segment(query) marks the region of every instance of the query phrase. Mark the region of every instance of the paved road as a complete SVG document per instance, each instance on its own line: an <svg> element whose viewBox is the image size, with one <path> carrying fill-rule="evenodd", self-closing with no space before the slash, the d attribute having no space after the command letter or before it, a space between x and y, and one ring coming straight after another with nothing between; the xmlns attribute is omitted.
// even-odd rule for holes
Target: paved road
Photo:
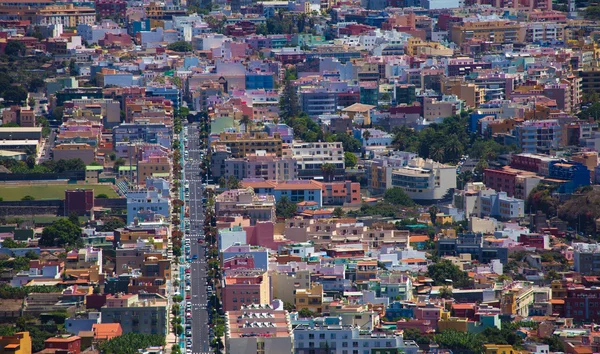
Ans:
<svg viewBox="0 0 600 354"><path fill-rule="evenodd" d="M206 250L203 244L198 244L198 239L204 239L203 231L204 217L204 210L202 200L203 192L199 166L200 154L197 127L196 125L190 125L188 129L188 148L183 151L188 151L190 159L194 160L194 162L185 161L185 177L189 182L189 186L190 194L186 204L189 206L190 226L190 230L186 237L190 239L191 256L197 255L197 260L192 260L191 265L192 339L192 349L187 353L198 354L210 352L210 346L208 328L207 296L206 277L207 277Z"/></svg>

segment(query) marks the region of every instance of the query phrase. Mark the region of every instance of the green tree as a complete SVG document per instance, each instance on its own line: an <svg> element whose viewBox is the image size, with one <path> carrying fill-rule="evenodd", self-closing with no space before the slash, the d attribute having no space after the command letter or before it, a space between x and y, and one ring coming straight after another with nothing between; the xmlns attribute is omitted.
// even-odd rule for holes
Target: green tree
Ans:
<svg viewBox="0 0 600 354"><path fill-rule="evenodd" d="M80 225L80 222L78 214L74 212L70 213L68 218L70 222L74 224L75 225Z"/></svg>
<svg viewBox="0 0 600 354"><path fill-rule="evenodd" d="M248 133L250 125L251 125L253 121L252 120L248 115L243 115L239 122L241 124L239 125L244 125L244 130L247 134Z"/></svg>
<svg viewBox="0 0 600 354"><path fill-rule="evenodd" d="M427 275L433 280L435 285L446 285L446 280L450 280L453 282L453 286L458 288L462 287L466 287L470 285L470 281L467 273L463 271L457 266L447 259L443 259L438 262L429 266L428 265Z"/></svg>
<svg viewBox="0 0 600 354"><path fill-rule="evenodd" d="M321 171L325 180L325 181L330 182L333 180L335 175L336 169L335 165L331 163L323 163L321 166Z"/></svg>
<svg viewBox="0 0 600 354"><path fill-rule="evenodd" d="M53 119L57 121L61 121L63 120L64 112L64 107L62 106L56 106L58 107L54 107L52 111L52 115Z"/></svg>
<svg viewBox="0 0 600 354"><path fill-rule="evenodd" d="M311 318L315 316L315 315L313 312L306 308L304 308L298 311L298 313L299 317L304 318Z"/></svg>
<svg viewBox="0 0 600 354"><path fill-rule="evenodd" d="M294 216L297 209L297 207L296 203L291 202L287 196L283 196L277 201L276 206L276 214L278 217L285 218L285 219L290 218Z"/></svg>
<svg viewBox="0 0 600 354"><path fill-rule="evenodd" d="M28 93L24 87L20 86L10 86L3 90L2 96L4 100L11 104L21 105L27 99Z"/></svg>
<svg viewBox="0 0 600 354"><path fill-rule="evenodd" d="M231 175L232 176L229 176L227 180L226 185L228 189L237 189L241 188L240 182L235 176Z"/></svg>
<svg viewBox="0 0 600 354"><path fill-rule="evenodd" d="M102 353L109 354L137 354L139 349L144 349L151 346L164 346L166 343L165 337L160 335L133 333L127 333L100 344L99 348Z"/></svg>
<svg viewBox="0 0 600 354"><path fill-rule="evenodd" d="M396 187L392 187L394 188L387 189L384 194L384 201L391 204L401 206L409 207L415 205L414 201L410 198L402 188Z"/></svg>
<svg viewBox="0 0 600 354"><path fill-rule="evenodd" d="M99 231L106 232L111 232L119 228L122 228L126 226L125 222L120 218L118 217L112 217L109 219L104 221L104 226L103 224Z"/></svg>
<svg viewBox="0 0 600 354"><path fill-rule="evenodd" d="M452 299L453 297L452 290L449 288L445 286L439 289L439 297L443 299Z"/></svg>
<svg viewBox="0 0 600 354"><path fill-rule="evenodd" d="M298 97L297 89L289 80L285 82L284 88L280 100L280 115L283 120L287 123L290 119L298 116L300 112L299 102Z"/></svg>
<svg viewBox="0 0 600 354"><path fill-rule="evenodd" d="M10 238L6 238L2 243L2 247L5 248L11 249L14 248L23 248L27 247L27 244L28 243L15 241L15 240Z"/></svg>
<svg viewBox="0 0 600 354"><path fill-rule="evenodd" d="M65 247L63 246L80 247L84 246L81 237L81 228L69 220L70 219L61 218L43 229L39 244L42 246L50 246Z"/></svg>
<svg viewBox="0 0 600 354"><path fill-rule="evenodd" d="M167 49L170 50L178 52L191 52L193 49L191 44L187 42L183 41L178 41L173 43L172 43L167 46Z"/></svg>
<svg viewBox="0 0 600 354"><path fill-rule="evenodd" d="M99 199L108 199L108 195L103 193L99 194L94 198Z"/></svg>
<svg viewBox="0 0 600 354"><path fill-rule="evenodd" d="M25 55L26 50L26 46L20 41L9 41L6 45L5 50L5 54L9 56L21 56Z"/></svg>
<svg viewBox="0 0 600 354"><path fill-rule="evenodd" d="M600 6L587 6L584 12L584 18L588 20L600 20Z"/></svg>
<svg viewBox="0 0 600 354"><path fill-rule="evenodd" d="M461 332L454 330L446 330L434 336L434 341L442 348L447 349L451 349L454 351L469 351L477 353L481 353L484 352L481 337L476 334L469 332Z"/></svg>
<svg viewBox="0 0 600 354"><path fill-rule="evenodd" d="M347 152L347 150L344 154L345 165L347 168L351 168L355 167L358 161L358 159L356 155L351 152Z"/></svg>
<svg viewBox="0 0 600 354"><path fill-rule="evenodd" d="M32 201L36 199L34 197L30 195L27 195L21 198L22 201Z"/></svg>
<svg viewBox="0 0 600 354"><path fill-rule="evenodd" d="M342 218L345 214L344 210L340 207L335 207L333 211L333 216L337 218Z"/></svg>

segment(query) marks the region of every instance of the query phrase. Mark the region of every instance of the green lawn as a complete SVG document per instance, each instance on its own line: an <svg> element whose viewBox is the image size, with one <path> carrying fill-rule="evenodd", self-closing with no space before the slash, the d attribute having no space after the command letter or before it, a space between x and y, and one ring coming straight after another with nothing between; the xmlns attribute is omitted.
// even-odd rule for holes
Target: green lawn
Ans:
<svg viewBox="0 0 600 354"><path fill-rule="evenodd" d="M5 201L16 201L20 200L25 196L29 195L33 197L37 200L60 199L64 199L64 192L67 188L70 190L80 188L91 189L95 189L95 196L101 194L105 194L110 198L117 198L118 194L114 191L112 187L108 185L97 185L91 184L77 185L73 184L65 185L58 185L54 184L50 185L0 185L0 197Z"/></svg>

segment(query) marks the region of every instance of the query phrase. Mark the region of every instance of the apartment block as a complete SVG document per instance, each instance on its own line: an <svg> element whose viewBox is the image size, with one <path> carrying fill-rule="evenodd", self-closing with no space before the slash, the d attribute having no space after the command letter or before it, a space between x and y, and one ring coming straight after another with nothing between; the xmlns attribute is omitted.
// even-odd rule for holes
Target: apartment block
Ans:
<svg viewBox="0 0 600 354"><path fill-rule="evenodd" d="M576 272L585 275L590 275L597 274L600 270L600 246L596 244L578 243L573 243L574 252L573 255L574 268Z"/></svg>
<svg viewBox="0 0 600 354"><path fill-rule="evenodd" d="M298 177L302 179L313 179L329 181L336 180L343 180L345 172L345 164L343 147L341 143L337 142L294 142L291 146L293 158L297 160L298 166ZM322 167L325 164L329 164L334 165L333 176L325 176Z"/></svg>
<svg viewBox="0 0 600 354"><path fill-rule="evenodd" d="M274 154L278 157L282 157L282 141L278 133L271 136L266 133L256 133L252 134L246 133L239 134L235 133L229 133L223 132L218 136L218 140L211 143L211 146L224 146L228 148L231 153L231 158L243 158L248 154L255 154L259 151L263 151L266 153Z"/></svg>
<svg viewBox="0 0 600 354"><path fill-rule="evenodd" d="M292 332L291 323L288 312L284 310L282 305L279 301L279 304L267 304L261 305L257 304L245 305L241 305L239 310L226 312L225 317L225 345L227 352L233 353L248 354L262 353L267 354L290 354L294 353L293 333Z"/></svg>
<svg viewBox="0 0 600 354"><path fill-rule="evenodd" d="M271 299L270 280L266 272L262 270L251 270L240 269L229 271L222 281L222 289L223 311L236 311L240 309L244 306L248 306L253 304L260 305L271 304Z"/></svg>
<svg viewBox="0 0 600 354"><path fill-rule="evenodd" d="M441 200L448 191L452 188L456 188L456 167L447 165L427 159L416 158L409 161L407 166L401 167L392 171L391 182L391 187L397 187L401 188L414 200L421 200L426 201Z"/></svg>
<svg viewBox="0 0 600 354"><path fill-rule="evenodd" d="M491 41L494 43L518 43L523 42L525 34L520 24L504 20L499 20L496 21L465 22L459 25L452 26L450 33L451 40L459 45L460 45L471 40L480 40Z"/></svg>
<svg viewBox="0 0 600 354"><path fill-rule="evenodd" d="M101 309L102 319L102 323L120 323L124 333L136 333L166 335L168 322L168 300L164 297L157 294L117 294L106 297L106 303Z"/></svg>
<svg viewBox="0 0 600 354"><path fill-rule="evenodd" d="M224 177L234 176L239 180L250 178L262 178L267 180L284 181L297 179L298 172L297 161L289 157L279 157L274 153L268 153L263 150L258 150L254 153L248 153L244 158L230 158L225 160L225 170Z"/></svg>
<svg viewBox="0 0 600 354"><path fill-rule="evenodd" d="M61 160L65 160L78 158L82 160L86 165L91 163L95 161L96 155L96 149L92 146L88 144L70 143L56 145L52 150L52 158L56 161Z"/></svg>
<svg viewBox="0 0 600 354"><path fill-rule="evenodd" d="M160 191L147 189L141 189L127 192L127 224L132 223L136 218L148 220L153 220L155 215L161 215L167 218L170 214L170 207L171 205L169 197L164 197Z"/></svg>
<svg viewBox="0 0 600 354"><path fill-rule="evenodd" d="M215 212L217 216L237 215L241 215L250 219L252 226L258 221L273 221L276 219L275 210L276 201L274 195L262 194L258 194L251 190L239 189L224 192L215 197Z"/></svg>

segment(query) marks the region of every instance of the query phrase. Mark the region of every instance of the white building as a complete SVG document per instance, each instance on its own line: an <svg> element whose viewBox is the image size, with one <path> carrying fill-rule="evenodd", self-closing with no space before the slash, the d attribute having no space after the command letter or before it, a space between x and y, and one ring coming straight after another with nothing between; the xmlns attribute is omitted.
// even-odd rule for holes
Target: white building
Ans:
<svg viewBox="0 0 600 354"><path fill-rule="evenodd" d="M129 191L127 195L127 224L131 224L141 211L142 215L145 212L162 215L166 217L170 215L171 204L169 198L162 196L161 192L154 190L147 190L134 191Z"/></svg>
<svg viewBox="0 0 600 354"><path fill-rule="evenodd" d="M283 303L279 300L274 300L272 305L242 305L239 311L228 311L225 315L225 344L227 353L246 354L289 354L294 353L293 344L294 344L290 318L288 312L283 309Z"/></svg>
<svg viewBox="0 0 600 354"><path fill-rule="evenodd" d="M238 244L238 245L242 245L246 244L246 231L240 226L235 226L231 228L221 229L218 231L219 239L219 252L223 252L223 251L231 246Z"/></svg>
<svg viewBox="0 0 600 354"><path fill-rule="evenodd" d="M330 354L367 353L377 353L380 348L382 352L386 351L397 350L407 354L416 354L419 349L418 345L413 341L404 341L402 334L392 335L381 333L361 334L361 329L357 326L334 325L326 326L318 326L300 325L293 330L295 353L309 353L311 348L324 348L327 344Z"/></svg>
<svg viewBox="0 0 600 354"><path fill-rule="evenodd" d="M291 146L293 157L298 162L298 177L301 179L317 179L321 180L325 178L321 169L321 166L326 163L335 165L335 172L331 179L336 180L344 180L345 171L344 151L341 142L293 142Z"/></svg>
<svg viewBox="0 0 600 354"><path fill-rule="evenodd" d="M421 200L426 201L441 200L444 195L451 189L456 187L456 167L443 164L429 159L416 158L409 161L408 165L398 169L394 169L392 173L392 183L390 187L400 187L414 200Z"/></svg>

